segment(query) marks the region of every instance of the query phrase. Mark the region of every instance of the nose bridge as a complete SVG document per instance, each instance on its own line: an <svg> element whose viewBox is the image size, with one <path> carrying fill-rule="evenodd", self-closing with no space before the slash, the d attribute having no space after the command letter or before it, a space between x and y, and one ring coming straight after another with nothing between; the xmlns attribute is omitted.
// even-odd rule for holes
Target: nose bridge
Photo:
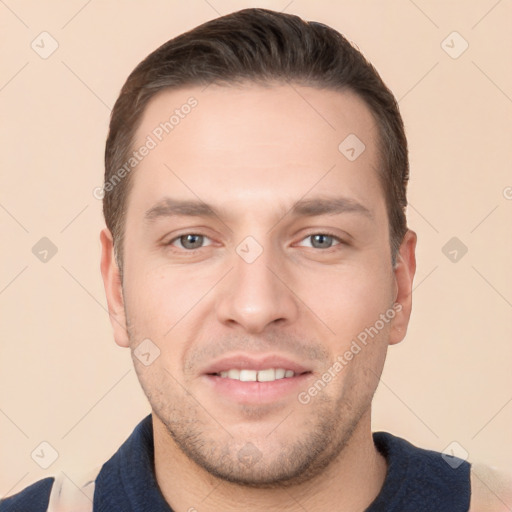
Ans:
<svg viewBox="0 0 512 512"><path fill-rule="evenodd" d="M248 331L255 332L261 332L269 324L276 321L291 321L297 317L297 305L289 288L282 283L283 277L278 278L281 256L277 248L273 248L268 240L263 244L259 242L252 236L248 236L237 245L232 260L232 270L223 286L217 305L217 314L220 321L224 323L238 324Z"/></svg>

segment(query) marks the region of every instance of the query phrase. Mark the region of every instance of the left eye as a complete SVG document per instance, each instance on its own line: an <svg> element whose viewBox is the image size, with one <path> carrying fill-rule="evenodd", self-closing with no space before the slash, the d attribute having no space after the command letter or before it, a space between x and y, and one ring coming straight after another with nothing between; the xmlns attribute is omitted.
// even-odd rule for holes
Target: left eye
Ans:
<svg viewBox="0 0 512 512"><path fill-rule="evenodd" d="M178 237L170 241L168 245L174 245L178 242L181 246L180 248L191 250L197 249L207 245L211 245L211 242L204 245L205 240L209 240L209 238L203 235L197 234L186 234Z"/></svg>
<svg viewBox="0 0 512 512"><path fill-rule="evenodd" d="M337 245L341 243L341 240L333 235L330 235L326 233L317 233L315 234L309 235L302 240L306 240L311 239L311 243L310 247L321 249L330 249L333 245Z"/></svg>

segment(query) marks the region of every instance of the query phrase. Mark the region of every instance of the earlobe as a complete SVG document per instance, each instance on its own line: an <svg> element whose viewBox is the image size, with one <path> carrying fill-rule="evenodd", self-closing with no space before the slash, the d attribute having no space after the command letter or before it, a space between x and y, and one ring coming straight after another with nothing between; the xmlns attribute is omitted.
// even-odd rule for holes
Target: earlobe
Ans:
<svg viewBox="0 0 512 512"><path fill-rule="evenodd" d="M108 228L104 228L100 233L101 251L101 261L100 265L107 301L110 320L114 331L114 337L117 344L122 347L129 347L129 339L126 327L126 320L120 272L115 259L114 252L113 238Z"/></svg>
<svg viewBox="0 0 512 512"><path fill-rule="evenodd" d="M406 334L412 308L412 289L413 281L416 269L416 263L415 252L417 237L414 231L408 230L405 235L400 246L396 264L394 270L396 293L395 303L400 304L400 308L392 322L390 335L389 344L396 344L403 340Z"/></svg>

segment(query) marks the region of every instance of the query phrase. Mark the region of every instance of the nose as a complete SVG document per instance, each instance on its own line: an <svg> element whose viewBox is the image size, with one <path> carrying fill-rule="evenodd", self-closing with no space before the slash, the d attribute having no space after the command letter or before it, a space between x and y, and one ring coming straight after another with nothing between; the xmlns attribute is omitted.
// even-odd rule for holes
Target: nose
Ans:
<svg viewBox="0 0 512 512"><path fill-rule="evenodd" d="M269 249L264 249L254 261L246 258L235 252L233 256L233 268L222 282L218 298L216 303L217 317L220 322L231 327L238 326L244 329L247 333L256 334L260 333L273 324L280 324L284 326L295 321L299 315L298 301L293 292L293 281L290 276L290 272L285 271L284 264L277 254Z"/></svg>

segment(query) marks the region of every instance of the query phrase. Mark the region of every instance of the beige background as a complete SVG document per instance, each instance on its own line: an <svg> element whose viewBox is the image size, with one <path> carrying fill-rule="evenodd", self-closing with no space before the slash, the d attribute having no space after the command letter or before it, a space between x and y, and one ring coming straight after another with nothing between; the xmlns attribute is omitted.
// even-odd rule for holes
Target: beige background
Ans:
<svg viewBox="0 0 512 512"><path fill-rule="evenodd" d="M429 1L424 0L300 1L153 0L146 2L1 0L0 5L1 62L0 81L1 151L0 214L2 243L0 275L1 342L0 427L2 458L0 496L20 490L32 482L63 469L70 477L107 460L149 410L127 352L114 345L99 269L99 232L102 227L101 203L92 196L93 189L102 184L104 146L110 110L128 73L146 55L168 39L218 15L249 6L264 6L330 24L356 43L377 68L400 101L410 143L411 168L409 225L419 233L418 262L413 316L406 341L391 349L375 402L373 430L387 430L422 446L442 451L456 440L455 453L511 469L512 451L512 343L512 229L511 117L512 113L511 30L512 2L491 0ZM47 471L40 468L30 455L45 440L60 454ZM57 254L44 264L32 252L33 245L46 236L59 248ZM441 250L454 235L468 247L468 252L454 264ZM58 42L59 48L45 60L30 47L51 49L45 30ZM463 40L453 35L441 44L455 30L470 46L457 58L451 58L463 48Z"/></svg>

